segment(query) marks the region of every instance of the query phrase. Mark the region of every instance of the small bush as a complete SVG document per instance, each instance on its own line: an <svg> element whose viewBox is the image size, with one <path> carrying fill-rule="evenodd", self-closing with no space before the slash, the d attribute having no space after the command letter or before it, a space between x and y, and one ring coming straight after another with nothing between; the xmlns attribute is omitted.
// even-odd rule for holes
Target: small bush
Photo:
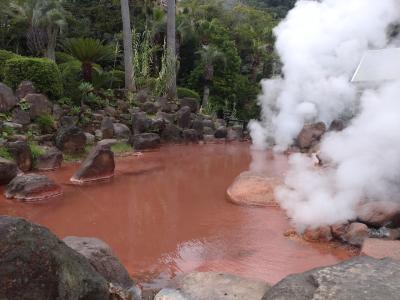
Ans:
<svg viewBox="0 0 400 300"><path fill-rule="evenodd" d="M15 130L11 127L6 126L2 126L0 129L1 129L0 136L1 137L5 139L6 139L14 135L15 135Z"/></svg>
<svg viewBox="0 0 400 300"><path fill-rule="evenodd" d="M81 97L82 96L79 87L82 81L81 63L77 60L73 60L60 64L59 67L61 73L64 90L64 96L71 98L75 103L80 103Z"/></svg>
<svg viewBox="0 0 400 300"><path fill-rule="evenodd" d="M11 52L4 50L0 49L0 82L4 80L4 69L6 61L10 59L20 57L20 56Z"/></svg>
<svg viewBox="0 0 400 300"><path fill-rule="evenodd" d="M178 86L177 91L178 98L186 98L184 97L191 98L196 98L194 99L200 100L200 95L196 92L190 89L186 88L179 87Z"/></svg>
<svg viewBox="0 0 400 300"><path fill-rule="evenodd" d="M23 81L26 80L32 81L35 87L37 88L39 92L46 94L51 98L55 98L61 96L63 92L63 88L61 74L56 64L48 59L39 58L18 57L20 58L13 58L6 61L4 69L4 82L14 89Z"/></svg>
<svg viewBox="0 0 400 300"><path fill-rule="evenodd" d="M8 160L13 160L13 158L11 154L6 148L2 146L1 148L0 146L0 157Z"/></svg>
<svg viewBox="0 0 400 300"><path fill-rule="evenodd" d="M39 125L41 132L46 134L51 133L55 130L55 122L54 117L48 114L44 114L39 116L34 120L35 122L35 123Z"/></svg>

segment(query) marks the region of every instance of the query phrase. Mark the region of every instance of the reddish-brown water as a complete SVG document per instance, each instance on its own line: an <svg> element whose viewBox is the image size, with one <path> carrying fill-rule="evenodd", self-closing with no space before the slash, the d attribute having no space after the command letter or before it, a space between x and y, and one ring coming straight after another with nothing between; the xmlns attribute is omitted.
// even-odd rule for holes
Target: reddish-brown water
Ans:
<svg viewBox="0 0 400 300"><path fill-rule="evenodd" d="M10 201L0 195L0 214L5 214L24 217L49 228L61 238L70 235L98 237L107 242L135 279L150 287L163 287L168 279L179 273L195 270L209 270L234 273L248 277L259 278L274 283L291 273L304 271L314 267L332 264L349 256L345 251L288 239L282 235L289 226L284 213L276 208L259 208L241 207L228 203L225 198L225 191L238 174L248 169L251 158L248 144L220 144L216 145L178 146L165 147L157 151L118 159L115 177L111 181L87 186L71 186L68 180L77 168L75 164L65 166L59 171L47 174L64 186L64 197L39 204L27 204ZM286 170L286 157L266 154L266 170L270 175L279 176Z"/></svg>

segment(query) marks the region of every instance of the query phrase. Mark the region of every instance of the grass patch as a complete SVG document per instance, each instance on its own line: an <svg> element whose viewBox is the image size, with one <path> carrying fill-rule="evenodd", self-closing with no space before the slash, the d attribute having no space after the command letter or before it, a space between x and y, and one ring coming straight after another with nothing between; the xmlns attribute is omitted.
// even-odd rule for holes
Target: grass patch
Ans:
<svg viewBox="0 0 400 300"><path fill-rule="evenodd" d="M122 143L117 143L111 146L111 150L116 154L120 154L129 153L133 151L133 150L132 146L126 143L124 143L120 142Z"/></svg>
<svg viewBox="0 0 400 300"><path fill-rule="evenodd" d="M32 142L31 142L28 144L32 154L33 162L33 166L36 166L38 158L45 153L45 150L37 144Z"/></svg>
<svg viewBox="0 0 400 300"><path fill-rule="evenodd" d="M0 148L0 157L8 160L13 160L13 158L10 152L3 146L1 147Z"/></svg>

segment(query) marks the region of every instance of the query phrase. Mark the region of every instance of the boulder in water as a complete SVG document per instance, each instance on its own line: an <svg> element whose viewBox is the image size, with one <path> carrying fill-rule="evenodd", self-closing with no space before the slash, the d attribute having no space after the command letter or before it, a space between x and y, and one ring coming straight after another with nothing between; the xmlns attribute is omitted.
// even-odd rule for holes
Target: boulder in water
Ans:
<svg viewBox="0 0 400 300"><path fill-rule="evenodd" d="M322 227L314 228L309 228L304 231L303 235L303 239L310 242L327 242L332 241L333 237L330 226L320 226Z"/></svg>
<svg viewBox="0 0 400 300"><path fill-rule="evenodd" d="M374 202L369 202L361 204L357 209L357 213L359 221L368 225L378 227L386 226L395 227L400 227L400 204L398 203L386 201L376 201Z"/></svg>
<svg viewBox="0 0 400 300"><path fill-rule="evenodd" d="M177 289L165 289L160 291L155 298L157 300L202 300L206 299L221 300L235 300L239 299L254 300L259 300L267 292L270 287L268 283L262 281L245 278L234 275L221 273L207 272L195 272L184 276L181 278L176 278L174 284Z"/></svg>
<svg viewBox="0 0 400 300"><path fill-rule="evenodd" d="M369 231L368 227L364 224L355 222L356 223L351 223L347 229L345 234L343 236L342 234L342 239L348 243L353 245L360 246L363 244L364 240L368 238L369 236Z"/></svg>
<svg viewBox="0 0 400 300"><path fill-rule="evenodd" d="M380 259L388 257L400 261L400 240L388 240L372 238L368 238L364 240L361 252L361 254Z"/></svg>
<svg viewBox="0 0 400 300"><path fill-rule="evenodd" d="M357 258L346 261L333 266L319 268L299 274L290 275L271 288L263 297L262 300L290 300L294 299L299 300L326 299L361 299L365 300L388 299L398 299L400 292L400 262L388 258L380 260L369 257L357 257Z"/></svg>
<svg viewBox="0 0 400 300"><path fill-rule="evenodd" d="M304 125L303 129L302 129L297 138L298 146L302 149L304 150L309 149L314 146L319 142L322 136L325 132L326 131L326 127L325 123L321 122L317 123L316 123Z"/></svg>
<svg viewBox="0 0 400 300"><path fill-rule="evenodd" d="M108 179L114 176L115 163L114 158L114 154L111 150L109 144L103 144L99 143L96 147L93 148L87 157L82 163L78 170L71 179L71 182L81 184L86 182L90 182Z"/></svg>
<svg viewBox="0 0 400 300"><path fill-rule="evenodd" d="M63 192L61 187L52 180L46 176L37 174L26 174L15 177L9 184L6 189L5 194L6 197L26 202L40 201L45 199L62 195Z"/></svg>
<svg viewBox="0 0 400 300"><path fill-rule="evenodd" d="M279 183L278 179L270 177L265 176L261 174L254 172L248 171L240 174L235 180L232 185L228 188L227 192L227 196L230 201L236 204L242 205L259 206L278 206L275 200L274 193L274 189Z"/></svg>
<svg viewBox="0 0 400 300"><path fill-rule="evenodd" d="M106 280L98 274L85 258L67 246L48 230L41 226L35 225L23 219L6 216L0 216L0 247L1 251L0 260L0 299L62 299L109 300L108 286Z"/></svg>

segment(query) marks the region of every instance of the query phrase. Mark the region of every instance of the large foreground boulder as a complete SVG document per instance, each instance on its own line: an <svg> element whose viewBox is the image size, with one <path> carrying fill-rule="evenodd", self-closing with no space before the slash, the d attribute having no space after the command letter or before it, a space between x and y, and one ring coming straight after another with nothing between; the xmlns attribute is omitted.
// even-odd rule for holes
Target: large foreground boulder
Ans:
<svg viewBox="0 0 400 300"><path fill-rule="evenodd" d="M0 299L26 299L71 300L75 299L90 300L109 300L107 281L99 275L85 258L70 248L45 228L28 222L22 219L5 216L0 216Z"/></svg>
<svg viewBox="0 0 400 300"><path fill-rule="evenodd" d="M83 152L86 144L86 136L82 130L78 127L74 125L72 125L65 127L61 127L58 131L56 137L56 144L57 148L67 153L79 153Z"/></svg>
<svg viewBox="0 0 400 300"><path fill-rule="evenodd" d="M99 239L90 237L79 237L71 236L64 238L63 241L70 247L82 255L88 260L98 273L104 277L107 281L130 291L134 299L140 299L140 289L137 287L127 271L119 260L114 254L111 249L106 243Z"/></svg>
<svg viewBox="0 0 400 300"><path fill-rule="evenodd" d="M93 148L87 157L82 163L78 170L71 179L72 182L76 183L80 183L90 182L108 179L114 176L115 163L114 158L114 154L111 150L109 144L98 143L100 144Z"/></svg>
<svg viewBox="0 0 400 300"><path fill-rule="evenodd" d="M304 150L309 149L313 146L317 144L326 130L326 125L322 122L317 122L319 123L308 124L304 125L303 129L302 129L297 138L297 142L299 147Z"/></svg>
<svg viewBox="0 0 400 300"><path fill-rule="evenodd" d="M135 150L139 150L152 149L157 148L160 144L160 137L158 134L154 133L144 133L140 134L137 134L133 136L133 146Z"/></svg>
<svg viewBox="0 0 400 300"><path fill-rule="evenodd" d="M270 287L270 285L262 281L239 277L239 276L229 274L208 272L195 272L176 280L176 289L162 289L155 299L158 300L162 300L166 299L171 300L236 300L242 299L251 300L259 300L266 292Z"/></svg>
<svg viewBox="0 0 400 300"><path fill-rule="evenodd" d="M10 111L17 103L17 99L14 94L12 90L6 85L2 83L0 83L0 113L2 113Z"/></svg>
<svg viewBox="0 0 400 300"><path fill-rule="evenodd" d="M18 172L18 168L16 163L14 162L0 157L0 185L7 184L15 177L17 176Z"/></svg>
<svg viewBox="0 0 400 300"><path fill-rule="evenodd" d="M235 180L232 185L228 188L227 192L227 196L230 201L236 204L242 205L259 206L278 206L275 200L274 193L274 189L279 183L276 178L268 177L261 174L254 172L248 171L240 174Z"/></svg>
<svg viewBox="0 0 400 300"><path fill-rule="evenodd" d="M37 174L26 174L15 177L9 184L6 189L5 194L6 197L23 201L38 201L57 196L62 195L62 188L58 185L52 180L46 176Z"/></svg>
<svg viewBox="0 0 400 300"><path fill-rule="evenodd" d="M333 266L315 269L307 272L288 276L270 289L261 300L290 300L294 299L299 300L324 299L324 300L353 299L373 300L380 299L391 300L399 299L400 289L400 262L390 259L379 260L369 257L358 257Z"/></svg>

